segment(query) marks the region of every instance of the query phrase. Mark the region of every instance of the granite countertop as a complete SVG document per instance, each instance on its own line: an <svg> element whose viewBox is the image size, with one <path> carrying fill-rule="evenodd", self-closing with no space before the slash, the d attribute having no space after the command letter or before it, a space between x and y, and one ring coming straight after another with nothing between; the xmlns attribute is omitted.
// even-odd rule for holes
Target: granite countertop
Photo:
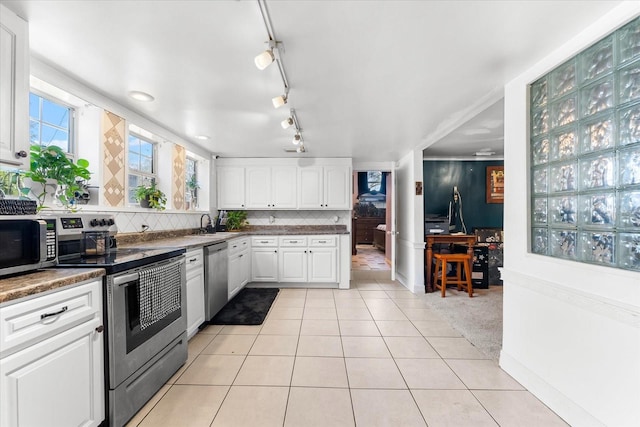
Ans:
<svg viewBox="0 0 640 427"><path fill-rule="evenodd" d="M125 243L117 245L120 247L145 248L177 247L188 250L201 248L209 245L239 237L257 235L319 235L350 234L345 226L254 226L238 232L219 232L212 234L195 234L180 236L169 236L152 239L145 238L141 241L136 241L134 236L127 236ZM117 241L121 242L119 236Z"/></svg>
<svg viewBox="0 0 640 427"><path fill-rule="evenodd" d="M52 268L34 271L30 273L12 276L0 279L0 305L17 299L75 284L91 279L101 277L105 275L105 270L101 268Z"/></svg>

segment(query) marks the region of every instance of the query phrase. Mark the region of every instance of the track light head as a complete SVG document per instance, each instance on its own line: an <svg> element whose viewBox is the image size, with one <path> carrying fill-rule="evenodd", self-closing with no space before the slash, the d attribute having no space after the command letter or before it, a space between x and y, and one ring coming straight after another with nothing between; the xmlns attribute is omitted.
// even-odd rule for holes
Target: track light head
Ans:
<svg viewBox="0 0 640 427"><path fill-rule="evenodd" d="M292 117L288 117L288 118L282 121L281 124L282 128L285 129L289 128L290 127L294 124L293 118Z"/></svg>
<svg viewBox="0 0 640 427"><path fill-rule="evenodd" d="M300 133L296 133L293 138L292 143L295 145L299 145L302 139L302 138Z"/></svg>
<svg viewBox="0 0 640 427"><path fill-rule="evenodd" d="M263 70L267 68L273 62L275 58L272 50L268 49L270 50L266 50L255 57L254 60L256 66L259 70Z"/></svg>
<svg viewBox="0 0 640 427"><path fill-rule="evenodd" d="M306 150L303 144L301 144L301 146L300 144L296 150L297 153L305 153L306 151Z"/></svg>
<svg viewBox="0 0 640 427"><path fill-rule="evenodd" d="M272 40L266 41L267 49L255 57L254 60L256 66L259 70L263 70L267 68L271 63L273 63L276 57L274 50L276 49L276 43Z"/></svg>
<svg viewBox="0 0 640 427"><path fill-rule="evenodd" d="M285 94L272 98L272 101L274 108L278 108L281 107L287 103L287 96L288 95Z"/></svg>

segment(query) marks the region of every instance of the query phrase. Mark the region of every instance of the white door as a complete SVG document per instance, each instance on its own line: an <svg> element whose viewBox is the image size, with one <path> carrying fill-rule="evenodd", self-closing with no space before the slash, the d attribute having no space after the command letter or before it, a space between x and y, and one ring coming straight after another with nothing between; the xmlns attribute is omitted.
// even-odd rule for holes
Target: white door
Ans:
<svg viewBox="0 0 640 427"><path fill-rule="evenodd" d="M2 359L0 365L0 426L97 426L104 420L103 336L95 330L102 323L98 317L91 320Z"/></svg>
<svg viewBox="0 0 640 427"><path fill-rule="evenodd" d="M245 167L230 167L222 166L217 169L217 183L218 209L241 209L245 208Z"/></svg>
<svg viewBox="0 0 640 427"><path fill-rule="evenodd" d="M340 166L324 167L324 208L335 210L347 210L351 208L351 175L349 167Z"/></svg>
<svg viewBox="0 0 640 427"><path fill-rule="evenodd" d="M294 209L298 207L297 198L298 194L297 189L297 167L291 167L283 166L272 168L271 177L271 208L282 209Z"/></svg>
<svg viewBox="0 0 640 427"><path fill-rule="evenodd" d="M323 168L319 167L304 167L299 169L298 174L298 207L301 209L322 209L324 205L323 192Z"/></svg>
<svg viewBox="0 0 640 427"><path fill-rule="evenodd" d="M279 248L279 278L281 282L294 282L305 283L307 280L307 248Z"/></svg>
<svg viewBox="0 0 640 427"><path fill-rule="evenodd" d="M251 280L255 282L273 282L278 281L278 249L271 247L262 248L258 247L259 248L252 248L251 253Z"/></svg>
<svg viewBox="0 0 640 427"><path fill-rule="evenodd" d="M337 280L337 248L309 248L309 266L308 281L312 283L335 283Z"/></svg>
<svg viewBox="0 0 640 427"><path fill-rule="evenodd" d="M246 172L246 207L250 209L267 209L272 207L272 194L271 190L272 186L271 177L271 168L267 167L247 167Z"/></svg>
<svg viewBox="0 0 640 427"><path fill-rule="evenodd" d="M198 328L205 320L204 289L204 273L203 266L201 265L191 269L186 276L187 317L187 329L188 337L191 338L198 330Z"/></svg>
<svg viewBox="0 0 640 427"><path fill-rule="evenodd" d="M397 180L396 178L397 174L395 170L391 172L391 220L391 224L387 224L387 234L391 236L390 243L391 256L391 280L396 280L396 258L397 226L396 220L397 216Z"/></svg>

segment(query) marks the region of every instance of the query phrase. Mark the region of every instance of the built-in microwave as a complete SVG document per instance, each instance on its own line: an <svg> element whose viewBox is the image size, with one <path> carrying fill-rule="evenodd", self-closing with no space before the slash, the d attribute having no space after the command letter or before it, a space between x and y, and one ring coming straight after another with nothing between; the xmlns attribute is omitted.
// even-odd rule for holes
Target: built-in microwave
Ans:
<svg viewBox="0 0 640 427"><path fill-rule="evenodd" d="M44 219L28 216L1 215L0 220L0 276L30 271L53 266L57 264L57 239L55 219Z"/></svg>

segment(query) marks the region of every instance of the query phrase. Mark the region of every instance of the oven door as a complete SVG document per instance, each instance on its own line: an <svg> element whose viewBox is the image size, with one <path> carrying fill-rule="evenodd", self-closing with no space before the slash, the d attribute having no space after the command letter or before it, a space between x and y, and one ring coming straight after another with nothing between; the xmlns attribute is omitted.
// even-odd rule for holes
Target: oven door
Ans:
<svg viewBox="0 0 640 427"><path fill-rule="evenodd" d="M186 276L184 255L176 258L107 277L107 321L109 381L111 390L115 388L160 352L175 339L186 331L186 301L185 296Z"/></svg>

